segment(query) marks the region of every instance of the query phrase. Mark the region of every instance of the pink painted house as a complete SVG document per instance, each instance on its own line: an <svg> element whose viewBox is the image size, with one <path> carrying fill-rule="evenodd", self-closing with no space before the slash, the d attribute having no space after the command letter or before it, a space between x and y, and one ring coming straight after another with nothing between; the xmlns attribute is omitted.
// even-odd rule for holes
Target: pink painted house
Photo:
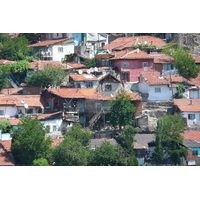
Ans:
<svg viewBox="0 0 200 200"><path fill-rule="evenodd" d="M153 66L154 62L154 58L145 52L138 49L134 50L129 50L119 51L115 52L115 56L114 57L109 60L111 60L113 64L112 65L117 68L119 73L120 73L120 77L122 82L138 82L138 79L140 75L140 72L147 71L154 71Z"/></svg>

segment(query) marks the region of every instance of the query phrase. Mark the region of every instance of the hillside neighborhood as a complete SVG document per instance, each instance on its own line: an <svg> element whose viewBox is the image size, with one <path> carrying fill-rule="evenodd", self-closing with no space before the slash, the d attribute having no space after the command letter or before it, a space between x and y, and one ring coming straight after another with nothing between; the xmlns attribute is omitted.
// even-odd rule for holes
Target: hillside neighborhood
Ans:
<svg viewBox="0 0 200 200"><path fill-rule="evenodd" d="M118 33L8 33L0 33L0 42L0 166L38 165L42 166L53 165L113 166L124 165L128 166L177 165L185 166L192 165L200 165L200 55L196 47L194 52L184 44L187 34L164 33L160 34ZM33 137L38 138L31 142ZM42 141L42 146L37 142ZM32 149L27 149L30 144Z"/></svg>

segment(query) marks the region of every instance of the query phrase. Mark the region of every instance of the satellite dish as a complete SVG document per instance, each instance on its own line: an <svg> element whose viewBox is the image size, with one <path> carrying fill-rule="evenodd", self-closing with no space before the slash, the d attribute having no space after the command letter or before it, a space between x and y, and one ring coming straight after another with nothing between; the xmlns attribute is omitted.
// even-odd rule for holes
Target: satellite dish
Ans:
<svg viewBox="0 0 200 200"><path fill-rule="evenodd" d="M97 72L98 70L97 66L96 68L95 66L94 71Z"/></svg>
<svg viewBox="0 0 200 200"><path fill-rule="evenodd" d="M113 97L116 95L113 93L111 93L110 96Z"/></svg>
<svg viewBox="0 0 200 200"><path fill-rule="evenodd" d="M22 99L21 102L23 105L25 102L25 100Z"/></svg>
<svg viewBox="0 0 200 200"><path fill-rule="evenodd" d="M28 104L24 104L25 109L28 109Z"/></svg>
<svg viewBox="0 0 200 200"><path fill-rule="evenodd" d="M91 72L90 68L89 70L88 68L87 73L90 74Z"/></svg>
<svg viewBox="0 0 200 200"><path fill-rule="evenodd" d="M81 74L84 72L82 70L78 70L78 73Z"/></svg>
<svg viewBox="0 0 200 200"><path fill-rule="evenodd" d="M144 41L145 46L148 42L146 41Z"/></svg>
<svg viewBox="0 0 200 200"><path fill-rule="evenodd" d="M90 72L94 72L94 68L90 68Z"/></svg>

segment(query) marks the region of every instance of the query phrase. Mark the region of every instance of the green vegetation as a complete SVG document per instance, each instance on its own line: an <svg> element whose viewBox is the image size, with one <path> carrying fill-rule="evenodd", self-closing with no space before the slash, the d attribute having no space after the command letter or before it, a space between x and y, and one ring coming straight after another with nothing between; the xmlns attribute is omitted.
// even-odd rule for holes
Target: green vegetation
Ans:
<svg viewBox="0 0 200 200"><path fill-rule="evenodd" d="M178 86L177 91L173 96L173 98L178 99L184 98L184 95L181 93L184 92L185 88L186 87L182 84L179 84L177 83Z"/></svg>
<svg viewBox="0 0 200 200"><path fill-rule="evenodd" d="M87 66L85 67L91 68L98 67L98 60L96 59L90 59L86 58L86 60L85 58L83 62L80 62L85 65Z"/></svg>
<svg viewBox="0 0 200 200"><path fill-rule="evenodd" d="M2 121L4 120L0 121L0 129L2 132L6 132L10 130L11 126L11 123L8 121Z"/></svg>
<svg viewBox="0 0 200 200"><path fill-rule="evenodd" d="M45 138L46 130L44 126L37 118L35 119L30 119L30 117L25 117L21 119L21 124L18 128L13 130L12 137L11 151L14 157L15 161L17 165L28 165L28 166L32 165L34 160L41 158L47 158L49 149L52 142L50 138Z"/></svg>
<svg viewBox="0 0 200 200"><path fill-rule="evenodd" d="M38 158L40 159L35 159L33 162L33 166L50 166L47 160L48 159L42 158Z"/></svg>
<svg viewBox="0 0 200 200"><path fill-rule="evenodd" d="M190 78L195 78L197 77L200 70L200 67L195 64L195 61L188 50L179 46L180 45L174 44L169 43L169 44L166 45L163 51L163 53L164 53L173 57L174 59L173 63L175 67L178 71L179 74L188 80L192 79Z"/></svg>
<svg viewBox="0 0 200 200"><path fill-rule="evenodd" d="M183 138L179 133L183 132L186 126L185 122L183 120L180 115L168 115L164 117L159 119L157 123L157 128L155 133L156 139L156 146L155 150L153 154L153 159L155 164L158 165L162 164L162 163L164 159L164 153L168 153L172 164L175 165L180 165L181 163L181 158L186 156L186 149L182 146Z"/></svg>
<svg viewBox="0 0 200 200"><path fill-rule="evenodd" d="M46 88L60 86L64 79L66 75L65 71L63 70L61 66L51 65L53 64L47 64L44 68L44 70L39 71L35 71L31 73L30 72L26 78L26 82L35 86L40 86L44 88Z"/></svg>
<svg viewBox="0 0 200 200"><path fill-rule="evenodd" d="M28 47L28 41L25 36L20 36L22 37L17 37L11 40L5 40L1 43L0 50L0 59L12 60L14 61L21 60L25 60L27 56L29 56L32 48Z"/></svg>
<svg viewBox="0 0 200 200"><path fill-rule="evenodd" d="M111 112L110 113L110 124L114 127L119 126L119 127L121 130L123 125L124 126L132 124L134 120L133 119L135 111L136 113L136 108L131 102L131 98L124 90L120 90L122 91L119 91L114 100L110 100L107 105L109 108Z"/></svg>

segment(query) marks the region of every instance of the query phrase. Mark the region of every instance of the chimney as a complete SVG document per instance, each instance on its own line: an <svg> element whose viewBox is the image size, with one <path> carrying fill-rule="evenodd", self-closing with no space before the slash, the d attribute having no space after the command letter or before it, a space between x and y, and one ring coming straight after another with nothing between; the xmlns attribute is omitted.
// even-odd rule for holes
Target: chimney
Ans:
<svg viewBox="0 0 200 200"><path fill-rule="evenodd" d="M139 49L138 47L136 50L136 51L138 54L140 50Z"/></svg>
<svg viewBox="0 0 200 200"><path fill-rule="evenodd" d="M190 104L188 105L192 105L192 99L190 99Z"/></svg>

